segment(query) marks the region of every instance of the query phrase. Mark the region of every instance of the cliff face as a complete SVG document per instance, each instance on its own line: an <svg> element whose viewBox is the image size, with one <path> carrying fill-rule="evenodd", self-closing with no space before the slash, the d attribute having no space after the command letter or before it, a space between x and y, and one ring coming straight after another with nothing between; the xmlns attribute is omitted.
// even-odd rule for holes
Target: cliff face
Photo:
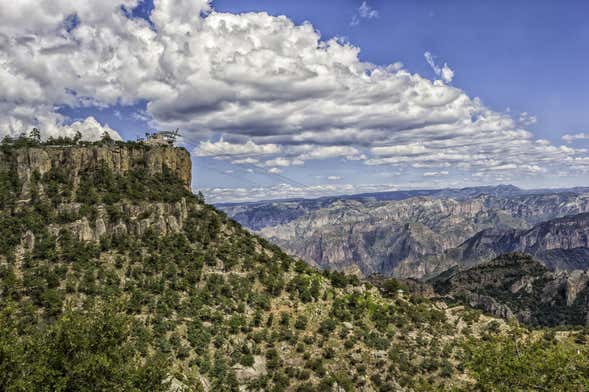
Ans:
<svg viewBox="0 0 589 392"><path fill-rule="evenodd" d="M104 235L121 235L142 236L149 228L162 235L180 232L188 215L186 198L174 203L156 203L120 204L120 213L127 219L119 219L113 218L113 213L109 214L107 207L99 204L96 208L97 213L95 219L89 219L85 217L67 224L56 224L49 227L50 233L57 235L61 229L65 228L76 234L79 241L99 241ZM75 214L79 212L79 204L72 204L62 205L58 208L62 211L66 209Z"/></svg>
<svg viewBox="0 0 589 392"><path fill-rule="evenodd" d="M375 273L405 277L420 277L427 273L428 266L419 263L425 256L441 254L447 249L456 247L481 230L491 227L508 228L512 227L526 228L527 224L524 218L514 218L508 213L490 208L489 196L484 195L471 199L460 200L450 199L434 199L427 197L417 197L404 200L383 202L346 200L336 202L300 217L286 224L263 228L258 232L293 253L323 268L350 271L357 271L366 276ZM404 268L411 263L411 271Z"/></svg>
<svg viewBox="0 0 589 392"><path fill-rule="evenodd" d="M407 193L408 198L381 201L377 196L371 197L356 196L310 200L280 201L221 206L230 215L246 226L312 264L325 268L359 273L366 276L376 273L401 277L422 277L438 273L456 264L471 265L511 251L532 252L540 261L559 260L556 264L567 269L580 268L589 261L586 243L587 236L585 220L577 222L575 227L561 223L556 226L534 226L540 223L564 216L589 212L589 194L586 189L543 192L498 188L446 191L415 197L413 193Z"/></svg>
<svg viewBox="0 0 589 392"><path fill-rule="evenodd" d="M18 256L31 251L45 239L59 237L61 230L68 230L77 241L99 242L103 239L128 236L141 237L148 229L162 235L180 232L185 224L189 209L186 200L191 194L191 162L189 153L185 149L164 146L154 147L131 144L95 145L18 147L4 146L0 151L0 173L2 177L2 199L13 198L17 203L5 204L0 217L8 223L12 217L27 214L30 224L15 226L14 240L3 243L5 248L12 248ZM40 216L33 211L44 211ZM42 221L46 230L40 229Z"/></svg>
<svg viewBox="0 0 589 392"><path fill-rule="evenodd" d="M253 230L260 230L265 227L283 225L300 217L323 208L328 208L342 201L355 201L361 204L379 202L396 202L414 198L449 199L462 200L473 199L485 195L497 198L513 197L526 195L530 192L510 185L472 187L457 189L429 189L407 190L321 197L316 199L300 199L276 200L241 203L221 203L216 206L224 211L235 220L244 226ZM589 187L585 191L589 192ZM578 189L579 193L583 189Z"/></svg>
<svg viewBox="0 0 589 392"><path fill-rule="evenodd" d="M28 199L30 191L31 180L35 172L42 176L56 168L63 169L71 179L75 190L80 181L80 177L86 173L93 172L105 164L114 174L125 175L132 170L145 169L147 174L153 176L164 173L167 168L171 173L182 181L186 189L190 190L191 180L191 165L190 154L184 148L164 147L153 147L129 145L92 145L90 146L49 146L0 150L0 171L7 171L17 176L22 186L20 195L21 199Z"/></svg>
<svg viewBox="0 0 589 392"><path fill-rule="evenodd" d="M535 225L531 230L524 232L518 239L520 248L532 251L536 250L569 249L584 247L589 247L589 213L564 217Z"/></svg>
<svg viewBox="0 0 589 392"><path fill-rule="evenodd" d="M573 270L578 269L585 270L589 268L589 212L560 218L536 224L532 228L525 230L503 230L489 229L479 232L456 248L446 250L443 254L430 256L416 263L406 262L401 267L403 273L409 274L419 266L415 264L428 265L429 267L421 276L439 273L454 265L471 266L490 260L505 253L516 252L531 255L547 267L554 270Z"/></svg>

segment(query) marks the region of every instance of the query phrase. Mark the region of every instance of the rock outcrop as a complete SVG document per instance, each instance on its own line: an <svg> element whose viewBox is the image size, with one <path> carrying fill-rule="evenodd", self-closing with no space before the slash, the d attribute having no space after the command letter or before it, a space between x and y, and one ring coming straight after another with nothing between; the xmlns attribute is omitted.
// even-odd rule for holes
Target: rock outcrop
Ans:
<svg viewBox="0 0 589 392"><path fill-rule="evenodd" d="M189 153L185 149L168 146L147 146L139 144L123 143L96 145L16 147L10 146L0 149L0 170L12 188L11 194L19 201L2 212L13 215L30 203L38 204L42 208L50 208L52 216L47 223L47 233L57 238L62 229L68 230L79 241L98 242L105 237L126 236L140 237L150 230L162 235L181 232L188 215L186 196L190 194L191 182L191 162ZM16 254L34 250L39 234L26 229L21 235ZM131 173L147 183L143 188L134 187L135 195L126 195L129 186L128 178ZM91 209L79 201L90 188L94 193ZM149 196L141 194L141 190L166 193L168 201L154 200L160 194L154 193ZM99 189L102 184L114 192L119 192L115 200L107 189ZM100 173L108 173L109 179L102 179ZM81 187L86 182L86 188Z"/></svg>
<svg viewBox="0 0 589 392"><path fill-rule="evenodd" d="M182 181L186 189L190 190L191 178L191 162L189 153L185 149L165 146L152 147L139 144L135 145L115 145L45 146L20 148L16 149L0 150L0 171L8 172L17 177L21 185L20 199L29 199L31 180L34 175L42 176L54 169L58 168L64 172L70 177L75 190L80 181L80 177L89 172L94 172L104 164L115 174L126 175L130 170L144 169L149 176L163 174L166 169Z"/></svg>
<svg viewBox="0 0 589 392"><path fill-rule="evenodd" d="M454 265L472 266L510 252L518 252L530 255L552 270L589 270L589 212L555 219L540 223L527 230L507 230L487 229L478 233L454 249L448 249L442 254L429 257L416 264L430 266L425 275L438 273ZM410 262L402 266L408 273L419 266L412 266Z"/></svg>
<svg viewBox="0 0 589 392"><path fill-rule="evenodd" d="M85 217L66 224L53 224L49 226L50 233L57 235L61 229L65 228L76 234L79 241L98 241L106 235L122 235L143 236L148 229L154 230L157 234L164 235L180 232L188 215L186 200L183 199L175 203L140 203L134 204L120 203L117 207L125 219L121 219L109 214L105 205L97 205L97 217L92 221ZM67 205L70 210L77 211L78 204Z"/></svg>

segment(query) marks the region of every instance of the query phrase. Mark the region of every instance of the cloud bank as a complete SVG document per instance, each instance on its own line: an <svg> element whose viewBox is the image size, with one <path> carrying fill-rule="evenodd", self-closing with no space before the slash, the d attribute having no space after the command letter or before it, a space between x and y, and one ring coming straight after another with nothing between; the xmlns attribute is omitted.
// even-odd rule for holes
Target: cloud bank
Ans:
<svg viewBox="0 0 589 392"><path fill-rule="evenodd" d="M146 115L152 127L183 130L186 140L193 142L196 156L218 158L237 165L256 165L277 172L288 167L301 167L311 160L338 160L342 162L362 162L367 169L382 166L418 170L429 168L426 173L461 173L495 181L507 177L497 174L506 171L515 178L540 173L570 173L588 169L587 151L538 139L526 127L531 116L515 119L508 114L497 112L450 84L455 73L445 64L440 68L429 51L424 55L439 79L432 81L405 69L397 62L382 66L359 60L359 48L339 38L324 39L310 23L296 24L286 17L257 13L234 14L217 12L207 0L156 0L149 21L129 17L129 11L138 4L136 0L111 0L88 2L54 1L50 7L31 0L17 2L0 0L0 135L15 135L37 125L46 137L83 130L89 136L113 130L91 118L72 124L58 110L64 107L106 107L146 102ZM364 2L358 11L359 18L375 18L379 14Z"/></svg>

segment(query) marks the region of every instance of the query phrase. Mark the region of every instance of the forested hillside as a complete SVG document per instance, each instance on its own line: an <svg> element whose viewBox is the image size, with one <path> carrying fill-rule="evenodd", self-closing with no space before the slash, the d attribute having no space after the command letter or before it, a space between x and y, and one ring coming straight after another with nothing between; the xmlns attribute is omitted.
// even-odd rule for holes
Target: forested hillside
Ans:
<svg viewBox="0 0 589 392"><path fill-rule="evenodd" d="M535 390L539 384L548 390L581 390L589 387L589 355L583 331L531 331L458 306L451 308L415 295L395 279L387 280L381 289L338 272L320 272L247 231L189 191L185 179L190 177L186 150L169 147L152 147L131 143L97 144L82 146L2 146L0 186L0 390L13 391L96 390L145 391L165 390L208 391L312 391Z"/></svg>
<svg viewBox="0 0 589 392"><path fill-rule="evenodd" d="M433 278L429 282L437 293L482 309L487 312L508 319L516 319L525 324L539 326L574 325L583 326L588 322L589 300L589 276L586 271L577 270L572 272L563 271L557 272L550 271L539 262L524 254L513 253L500 256L492 260L467 269L455 267Z"/></svg>

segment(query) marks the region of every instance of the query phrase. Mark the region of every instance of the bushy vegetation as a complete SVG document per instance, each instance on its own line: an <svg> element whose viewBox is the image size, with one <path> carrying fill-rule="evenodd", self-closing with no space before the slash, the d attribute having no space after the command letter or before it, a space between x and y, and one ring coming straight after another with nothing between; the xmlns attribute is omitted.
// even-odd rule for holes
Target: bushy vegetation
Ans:
<svg viewBox="0 0 589 392"><path fill-rule="evenodd" d="M5 136L2 140L0 145L3 150L18 148L50 146L72 146L79 145L83 146L100 145L140 146L144 144L128 141L117 141L112 139L110 135L106 132L102 134L100 139L95 141L88 141L82 140L82 134L78 131L73 137L65 136L60 136L56 137L50 136L46 139L42 141L41 132L38 128L33 128L28 134L24 133L14 137L12 136Z"/></svg>
<svg viewBox="0 0 589 392"><path fill-rule="evenodd" d="M477 339L470 339L466 345L466 365L477 381L476 388L482 391L533 391L537 390L556 391L583 391L589 389L589 349L584 342L575 341L570 337L559 342L555 338L554 331L549 330L544 333L534 335L517 333L503 334L489 334L483 340Z"/></svg>
<svg viewBox="0 0 589 392"><path fill-rule="evenodd" d="M81 182L76 194L76 201L89 205L94 205L102 202L110 205L125 200L135 201L142 200L165 202L176 202L190 195L189 191L185 189L183 183L165 166L162 174L150 175L144 167L135 168L124 175L114 173L103 161L98 169L81 173ZM68 185L66 180L62 185Z"/></svg>
<svg viewBox="0 0 589 392"><path fill-rule="evenodd" d="M0 316L0 386L4 391L92 391L96 390L161 391L167 390L168 360L161 354L149 355L142 359L136 354L137 350L132 340L132 319L109 306L80 311L66 309L54 322L44 325L24 323L22 310L10 303L4 303Z"/></svg>
<svg viewBox="0 0 589 392"><path fill-rule="evenodd" d="M587 314L587 299L589 295L589 289L585 286L576 293L574 301L568 302L566 289L558 276L552 273L548 269L528 255L517 253L508 253L500 256L490 261L459 272L455 274L445 273L432 279L433 286L437 293L444 295L453 294L447 299L452 302L468 303L472 304L476 302L472 300L473 294L485 298L492 298L495 302L508 307L515 314L528 325L539 327L550 327L567 325L580 327L586 324ZM522 282L530 282L526 289L512 290ZM481 301L477 306L484 310L489 301Z"/></svg>

